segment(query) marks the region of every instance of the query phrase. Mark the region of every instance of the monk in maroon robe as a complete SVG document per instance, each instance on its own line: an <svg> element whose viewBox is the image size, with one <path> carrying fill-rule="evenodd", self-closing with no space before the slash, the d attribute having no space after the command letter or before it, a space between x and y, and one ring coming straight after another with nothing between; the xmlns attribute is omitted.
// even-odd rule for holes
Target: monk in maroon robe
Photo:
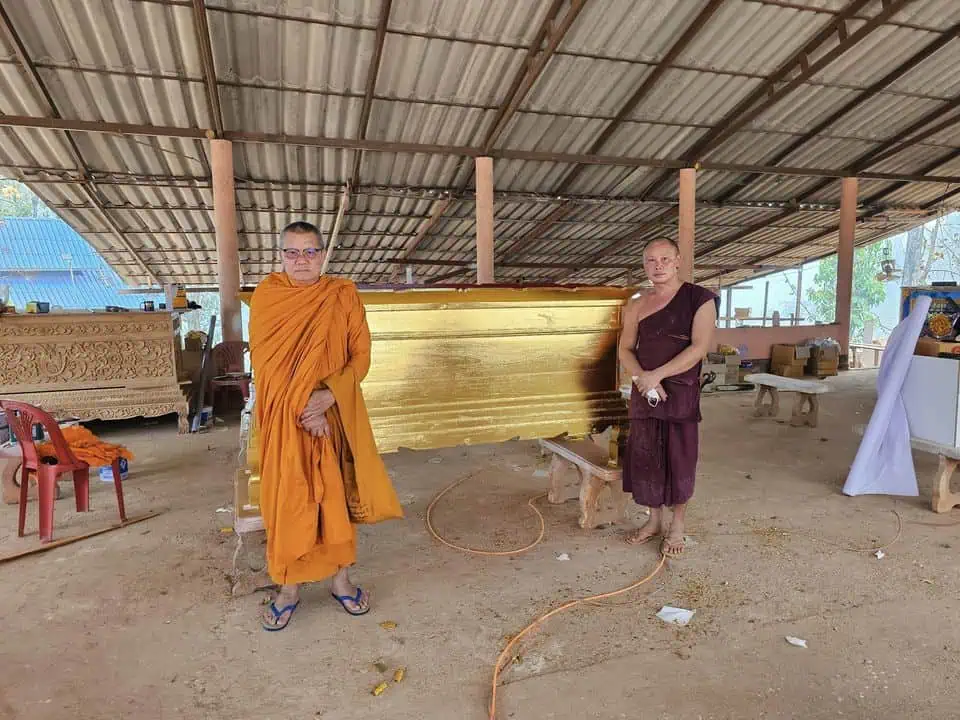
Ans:
<svg viewBox="0 0 960 720"><path fill-rule="evenodd" d="M668 557L677 557L684 551L684 528L686 504L693 494L698 456L700 409L700 373L702 361L711 346L717 318L717 296L708 289L680 280L680 253L677 245L670 239L657 239L648 244L644 251L644 268L653 288L632 298L623 312L623 327L619 349L620 362L633 378L630 406L630 429L623 465L624 492L630 492L637 503L650 509L650 518L644 526L626 538L629 544L641 544L662 536L661 552ZM664 507L672 507L672 521L666 522Z"/></svg>

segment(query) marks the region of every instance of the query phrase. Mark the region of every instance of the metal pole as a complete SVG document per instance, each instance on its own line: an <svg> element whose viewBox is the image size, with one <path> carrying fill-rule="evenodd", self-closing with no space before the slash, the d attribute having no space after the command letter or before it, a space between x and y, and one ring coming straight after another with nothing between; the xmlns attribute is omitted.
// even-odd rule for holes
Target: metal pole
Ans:
<svg viewBox="0 0 960 720"><path fill-rule="evenodd" d="M335 248L342 221L349 199L349 188L345 187L342 194L340 205L338 209L337 214L322 266L321 273L326 274Z"/></svg>
<svg viewBox="0 0 960 720"><path fill-rule="evenodd" d="M763 304L762 323L761 327L765 327L767 318L768 309L769 287L770 283L766 280L765 284L764 299Z"/></svg>
<svg viewBox="0 0 960 720"><path fill-rule="evenodd" d="M795 308L795 325L800 326L802 292L803 272L803 266L799 265L798 272Z"/></svg>

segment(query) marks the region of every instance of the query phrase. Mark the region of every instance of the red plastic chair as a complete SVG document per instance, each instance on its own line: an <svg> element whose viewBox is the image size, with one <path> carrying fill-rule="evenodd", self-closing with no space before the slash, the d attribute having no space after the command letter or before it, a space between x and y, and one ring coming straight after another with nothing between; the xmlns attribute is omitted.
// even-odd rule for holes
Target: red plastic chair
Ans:
<svg viewBox="0 0 960 720"><path fill-rule="evenodd" d="M39 511L39 533L41 542L46 543L52 541L54 508L57 478L68 471L73 473L77 512L89 512L89 465L74 456L54 418L39 408L17 401L1 400L0 411L5 412L9 426L21 449L22 458L19 507L18 537L24 537L28 494L28 473L32 471L36 473L38 485ZM38 424L43 427L54 446L58 461L57 465L42 462L33 439L33 427ZM113 461L112 466L116 494L121 521L125 523L126 519L119 462L118 458Z"/></svg>
<svg viewBox="0 0 960 720"><path fill-rule="evenodd" d="M251 375L245 372L245 356L249 350L248 343L241 341L221 342L212 349L212 360L215 376L210 382L211 388L216 392L228 387L239 388L245 403L249 398L249 389L251 381Z"/></svg>

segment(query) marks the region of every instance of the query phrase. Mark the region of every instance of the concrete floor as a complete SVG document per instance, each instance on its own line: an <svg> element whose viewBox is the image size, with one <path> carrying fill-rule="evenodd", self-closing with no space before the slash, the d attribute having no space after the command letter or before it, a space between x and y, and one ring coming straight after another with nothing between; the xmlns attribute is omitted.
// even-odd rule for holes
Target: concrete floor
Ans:
<svg viewBox="0 0 960 720"><path fill-rule="evenodd" d="M373 593L374 610L365 618L350 618L336 606L323 586L310 587L287 632L266 634L256 622L261 596L230 597L228 573L235 539L219 530L230 518L216 509L230 504L237 428L220 425L208 434L179 438L170 424L97 430L105 437L125 442L138 454L125 490L130 514L164 508L161 518L18 561L1 564L0 718L40 720L123 718L321 718L325 720L485 718L492 664L507 637L538 614L570 598L620 587L646 574L658 561L655 547L628 548L615 529L585 532L576 528L577 505L547 506L544 544L514 559L467 556L437 545L424 528L424 510L435 493L467 472L478 474L442 500L435 514L436 526L458 542L490 548L512 547L535 537L536 524L525 501L545 488L541 463L533 443L393 455L387 461L408 514L407 520L361 530L358 580ZM960 652L960 581L958 513L939 517L928 510L934 458L917 455L921 498L847 498L838 493L859 439L851 428L869 419L875 373L861 371L831 381L840 391L825 398L820 428L810 430L750 417L751 395L735 394L705 398L700 479L689 526L695 544L645 588L603 604L581 608L552 620L521 646L522 661L504 673L499 718L743 719L748 718L955 718ZM116 517L111 485L96 483L89 516L70 512L71 493L57 504L56 532L60 538L109 523ZM37 537L15 538L16 507L1 506L0 555L34 545ZM882 560L840 548L890 540L898 526L892 508L903 515L903 535ZM697 610L688 628L666 626L654 614L666 603ZM376 664L407 668L407 679L377 698L369 692L383 678ZM786 635L804 638L809 649L789 646ZM31 504L28 528L36 530L35 507Z"/></svg>

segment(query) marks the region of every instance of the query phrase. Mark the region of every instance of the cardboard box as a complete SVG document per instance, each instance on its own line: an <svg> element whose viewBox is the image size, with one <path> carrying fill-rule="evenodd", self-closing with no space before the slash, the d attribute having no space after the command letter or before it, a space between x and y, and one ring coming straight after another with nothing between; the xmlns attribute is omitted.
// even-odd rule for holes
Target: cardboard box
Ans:
<svg viewBox="0 0 960 720"><path fill-rule="evenodd" d="M788 364L782 364L780 365L771 365L771 373L780 376L794 378L800 378L804 377L804 365Z"/></svg>
<svg viewBox="0 0 960 720"><path fill-rule="evenodd" d="M811 360L821 362L839 362L839 348L833 344L828 346L810 346L810 354Z"/></svg>
<svg viewBox="0 0 960 720"><path fill-rule="evenodd" d="M711 364L725 364L729 366L740 366L741 362L740 356L735 354L708 353L706 361Z"/></svg>
<svg viewBox="0 0 960 720"><path fill-rule="evenodd" d="M810 357L810 346L803 346L778 344L772 346L771 353L771 366L796 365L802 367L806 364Z"/></svg>
<svg viewBox="0 0 960 720"><path fill-rule="evenodd" d="M812 376L819 377L826 377L838 375L839 368L839 364L834 362L820 363L812 363L807 366L807 373Z"/></svg>
<svg viewBox="0 0 960 720"><path fill-rule="evenodd" d="M935 340L931 338L922 337L918 340L914 354L929 357L937 357L942 354L960 355L960 342L943 342Z"/></svg>

